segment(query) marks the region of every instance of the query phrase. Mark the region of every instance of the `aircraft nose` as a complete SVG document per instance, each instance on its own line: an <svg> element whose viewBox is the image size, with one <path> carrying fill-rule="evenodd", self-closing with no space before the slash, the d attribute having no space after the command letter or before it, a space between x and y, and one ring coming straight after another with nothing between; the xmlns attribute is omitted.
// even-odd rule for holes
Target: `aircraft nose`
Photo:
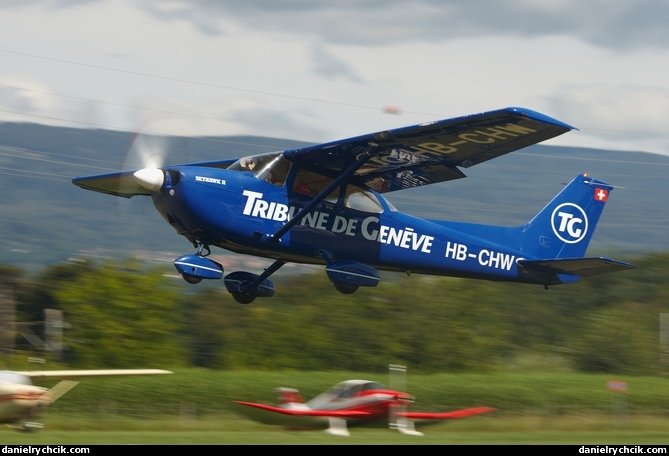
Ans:
<svg viewBox="0 0 669 456"><path fill-rule="evenodd" d="M154 191L159 191L163 185L165 179L163 171L159 169L155 168L145 168L137 171L133 174L135 179L139 185L149 190Z"/></svg>

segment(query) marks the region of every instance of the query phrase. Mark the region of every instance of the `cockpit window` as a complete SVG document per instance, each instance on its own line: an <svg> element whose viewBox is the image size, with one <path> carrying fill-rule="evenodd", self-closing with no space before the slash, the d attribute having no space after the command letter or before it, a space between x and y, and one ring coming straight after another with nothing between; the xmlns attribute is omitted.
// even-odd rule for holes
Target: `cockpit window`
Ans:
<svg viewBox="0 0 669 456"><path fill-rule="evenodd" d="M242 157L230 166L228 169L245 171L253 173L257 177L275 185L280 187L284 185L290 169L290 163L283 156L281 152Z"/></svg>
<svg viewBox="0 0 669 456"><path fill-rule="evenodd" d="M344 206L351 209L371 213L379 213L383 212L383 207L376 196L373 193L355 185L348 185L344 196L343 203ZM314 197L320 194L326 187L332 183L333 179L304 169L298 169L295 175L292 186L293 192L299 194ZM339 200L339 189L334 189L324 201L334 204Z"/></svg>
<svg viewBox="0 0 669 456"><path fill-rule="evenodd" d="M377 198L374 194L359 187L351 185L348 185L345 200L345 206L348 208L365 212L375 213L379 213L383 212L383 208Z"/></svg>
<svg viewBox="0 0 669 456"><path fill-rule="evenodd" d="M376 382L369 382L365 384L364 384L362 389L363 391L376 390L382 390L386 389L384 386Z"/></svg>
<svg viewBox="0 0 669 456"><path fill-rule="evenodd" d="M299 194L314 197L318 195L332 183L333 179L304 169L299 169L296 174L293 183L293 192ZM338 190L336 189L330 193L326 199L327 202L336 203L338 196Z"/></svg>

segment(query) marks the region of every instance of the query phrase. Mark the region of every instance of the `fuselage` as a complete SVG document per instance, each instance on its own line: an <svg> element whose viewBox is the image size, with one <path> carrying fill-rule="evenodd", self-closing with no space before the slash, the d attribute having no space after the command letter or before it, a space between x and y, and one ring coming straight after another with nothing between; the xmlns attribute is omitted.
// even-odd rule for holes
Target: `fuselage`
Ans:
<svg viewBox="0 0 669 456"><path fill-rule="evenodd" d="M368 190L357 192L338 190L339 194L325 200L312 209L276 243L268 243L267 238L298 214L313 198L292 192L287 184L279 187L249 172L203 167L184 166L170 171L171 182L153 195L154 204L163 217L181 234L231 251L287 261L316 264L326 263L318 251L325 249L337 258L360 262L382 270L481 278L497 280L533 282L531 277L519 275L516 260L524 257L521 252L449 227L447 222L435 222L418 218L399 212L379 194ZM519 237L523 235L509 230L509 235ZM360 195L351 203L353 193Z"/></svg>
<svg viewBox="0 0 669 456"><path fill-rule="evenodd" d="M47 391L47 389L35 386L16 383L4 383L0 385L0 423L17 423L40 415L46 405L44 395Z"/></svg>

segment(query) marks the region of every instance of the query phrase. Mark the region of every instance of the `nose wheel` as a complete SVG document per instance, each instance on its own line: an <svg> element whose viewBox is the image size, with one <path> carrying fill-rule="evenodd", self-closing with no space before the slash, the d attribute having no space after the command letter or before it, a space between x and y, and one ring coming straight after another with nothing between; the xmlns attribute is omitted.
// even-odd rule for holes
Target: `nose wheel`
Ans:
<svg viewBox="0 0 669 456"><path fill-rule="evenodd" d="M178 258L174 261L174 265L177 270L182 276L185 281L190 284L198 284L204 279L221 279L223 276L223 266L217 262L205 257L211 253L208 245L200 244L197 254L185 255Z"/></svg>

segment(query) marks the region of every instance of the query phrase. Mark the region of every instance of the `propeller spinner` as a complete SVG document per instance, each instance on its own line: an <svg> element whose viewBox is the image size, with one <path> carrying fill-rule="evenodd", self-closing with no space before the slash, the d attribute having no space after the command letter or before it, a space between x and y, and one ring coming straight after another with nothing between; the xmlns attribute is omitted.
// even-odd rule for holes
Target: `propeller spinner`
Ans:
<svg viewBox="0 0 669 456"><path fill-rule="evenodd" d="M144 168L137 171L133 174L135 179L139 185L151 191L159 191L164 183L165 179L164 173L161 169L153 168Z"/></svg>

